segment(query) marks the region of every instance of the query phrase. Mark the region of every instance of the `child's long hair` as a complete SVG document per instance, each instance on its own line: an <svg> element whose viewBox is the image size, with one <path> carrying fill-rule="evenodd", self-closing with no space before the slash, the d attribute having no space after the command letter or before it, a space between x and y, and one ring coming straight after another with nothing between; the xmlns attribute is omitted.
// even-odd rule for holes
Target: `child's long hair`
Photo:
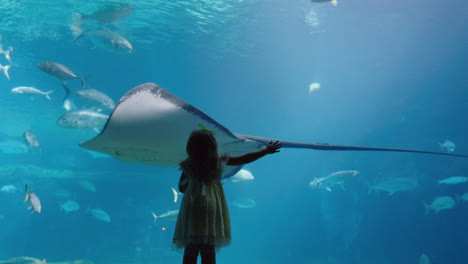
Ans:
<svg viewBox="0 0 468 264"><path fill-rule="evenodd" d="M213 135L207 130L197 130L192 132L189 138L186 146L186 150L189 157L191 166L194 172L194 176L200 180L205 181L213 180L218 174L218 157L217 142Z"/></svg>

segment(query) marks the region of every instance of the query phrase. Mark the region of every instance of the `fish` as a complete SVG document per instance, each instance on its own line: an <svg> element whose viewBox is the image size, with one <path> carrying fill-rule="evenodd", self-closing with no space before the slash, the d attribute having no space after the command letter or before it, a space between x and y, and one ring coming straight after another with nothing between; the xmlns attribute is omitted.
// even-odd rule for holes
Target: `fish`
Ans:
<svg viewBox="0 0 468 264"><path fill-rule="evenodd" d="M97 10L90 14L86 14L74 13L78 16L78 20L73 23L76 25L80 24L87 20L94 20L99 22L105 25L110 24L123 19L131 15L134 11L134 6L127 3L113 2L101 7Z"/></svg>
<svg viewBox="0 0 468 264"><path fill-rule="evenodd" d="M309 87L309 93L312 93L320 89L320 83L312 83Z"/></svg>
<svg viewBox="0 0 468 264"><path fill-rule="evenodd" d="M62 84L63 84L66 92L65 99L68 95L69 91L65 84L67 80L78 79L81 83L82 88L86 88L86 83L84 78L81 78L76 75L73 71L66 66L62 64L55 62L49 61L45 61L38 64L37 65L38 68L52 76L62 80Z"/></svg>
<svg viewBox="0 0 468 264"><path fill-rule="evenodd" d="M449 153L454 152L454 151L456 148L456 147L455 143L449 140L445 140L445 142L443 143L439 143L440 146L442 151L445 151Z"/></svg>
<svg viewBox="0 0 468 264"><path fill-rule="evenodd" d="M314 178L314 180L310 182L309 186L319 189L320 187L324 188L328 191L331 191L331 187L338 185L343 185L345 180L348 178L357 176L360 172L359 171L351 170L347 170L345 171L341 171L335 172L325 177L321 178Z"/></svg>
<svg viewBox="0 0 468 264"><path fill-rule="evenodd" d="M168 221L176 221L178 216L179 210L169 210L165 212L167 213L162 214L158 216L153 212L151 212L151 213L153 217L154 223L156 222L158 218L161 218Z"/></svg>
<svg viewBox="0 0 468 264"><path fill-rule="evenodd" d="M23 133L23 137L27 146L31 149L40 147L40 144L36 136L31 130L28 130Z"/></svg>
<svg viewBox="0 0 468 264"><path fill-rule="evenodd" d="M54 92L54 90L48 91L49 92L44 92L33 87L19 86L21 87L16 87L11 90L12 93L25 94L39 94L43 95L49 100L51 100L50 96L48 95Z"/></svg>
<svg viewBox="0 0 468 264"><path fill-rule="evenodd" d="M460 176L453 176L439 181L438 183L441 184L450 184L450 185L463 183L467 183L468 181L468 177Z"/></svg>
<svg viewBox="0 0 468 264"><path fill-rule="evenodd" d="M0 70L3 71L4 74L7 79L10 80L9 70L11 67L11 65L7 65L3 66L4 65L0 64Z"/></svg>
<svg viewBox="0 0 468 264"><path fill-rule="evenodd" d="M409 191L414 189L418 187L418 183L415 180L407 178L391 178L369 187L369 193L373 190L377 190L384 191L388 193L388 196L390 196L397 192L405 191Z"/></svg>
<svg viewBox="0 0 468 264"><path fill-rule="evenodd" d="M29 192L29 190L28 185L25 185L25 195L24 202L30 201L30 205L28 208L28 209L32 209L34 211L31 213L41 213L41 203L37 195L33 192Z"/></svg>
<svg viewBox="0 0 468 264"><path fill-rule="evenodd" d="M127 54L133 52L133 47L131 43L127 39L120 35L107 29L103 30L84 32L80 28L76 27L72 27L72 32L73 30L76 37L71 42L75 42L84 36L86 36L95 46L107 51L119 53L123 53Z"/></svg>
<svg viewBox="0 0 468 264"><path fill-rule="evenodd" d="M254 180L254 175L253 177L252 173L247 170L241 169L235 174L231 177L231 182L237 182L250 181Z"/></svg>
<svg viewBox="0 0 468 264"><path fill-rule="evenodd" d="M436 214L443 210L447 210L452 208L454 207L456 203L454 199L452 197L448 196L443 196L439 197L436 197L434 201L429 205L425 203L424 204L426 210L425 215L429 214L431 210L435 212Z"/></svg>
<svg viewBox="0 0 468 264"><path fill-rule="evenodd" d="M3 185L0 189L1 192L9 193L13 193L17 192L18 188L16 186L9 184L11 185Z"/></svg>
<svg viewBox="0 0 468 264"><path fill-rule="evenodd" d="M178 199L178 196L183 195L183 194L179 192L174 188L171 187L174 197L174 203L177 203Z"/></svg>
<svg viewBox="0 0 468 264"><path fill-rule="evenodd" d="M92 192L96 192L96 188L93 183L92 183L89 181L84 180L79 182L80 186L85 190Z"/></svg>
<svg viewBox="0 0 468 264"><path fill-rule="evenodd" d="M144 83L130 90L121 98L101 132L96 136L80 144L81 147L91 150L108 154L122 161L178 168L180 161L187 158L186 147L186 142L191 132L198 129L202 125L207 129L213 131L217 140L219 153L225 153L233 156L244 154L262 149L273 139L233 133L197 108L154 83ZM459 154L401 149L335 145L323 143L309 143L279 140L283 148L296 148L335 151L381 151L404 152L428 154L467 158L468 156ZM223 171L222 178L228 178L240 170L243 166L227 166Z"/></svg>
<svg viewBox="0 0 468 264"><path fill-rule="evenodd" d="M91 107L103 108L107 110L112 110L115 106L115 102L107 95L95 89L83 89L85 90L80 90L73 92L76 95L81 99L91 105Z"/></svg>
<svg viewBox="0 0 468 264"><path fill-rule="evenodd" d="M104 222L111 222L111 219L108 213L101 209L97 209L99 208L95 209L88 209L89 212L99 220L100 220Z"/></svg>
<svg viewBox="0 0 468 264"><path fill-rule="evenodd" d="M311 2L318 3L322 3L329 2L333 5L336 6L338 5L338 1L336 0L311 0Z"/></svg>
<svg viewBox="0 0 468 264"><path fill-rule="evenodd" d="M61 205L61 207L66 213L76 211L80 209L80 205L76 202L71 200L67 200L66 202Z"/></svg>
<svg viewBox="0 0 468 264"><path fill-rule="evenodd" d="M109 117L108 115L97 112L89 109L79 110L68 112L62 115L56 122L59 126L63 127L72 128L89 128L98 129L105 125Z"/></svg>
<svg viewBox="0 0 468 264"><path fill-rule="evenodd" d="M465 193L461 196L456 195L457 202L458 201L464 201L464 202L468 201L468 192Z"/></svg>
<svg viewBox="0 0 468 264"><path fill-rule="evenodd" d="M255 201L252 199L249 198L245 199L240 199L232 201L231 204L236 207L243 209L254 208L256 205Z"/></svg>
<svg viewBox="0 0 468 264"><path fill-rule="evenodd" d="M13 47L9 46L7 50L3 50L3 46L4 45L0 44L0 53L4 54L6 60L11 64L12 64L11 56L11 52L13 52Z"/></svg>
<svg viewBox="0 0 468 264"><path fill-rule="evenodd" d="M430 260L428 256L427 255L423 253L422 255L421 253L419 260L419 264L430 264Z"/></svg>

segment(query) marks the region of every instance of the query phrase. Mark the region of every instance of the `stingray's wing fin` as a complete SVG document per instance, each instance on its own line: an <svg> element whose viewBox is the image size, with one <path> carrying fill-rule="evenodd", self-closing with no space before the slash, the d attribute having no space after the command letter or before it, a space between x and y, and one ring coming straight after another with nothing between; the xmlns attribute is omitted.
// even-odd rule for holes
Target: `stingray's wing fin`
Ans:
<svg viewBox="0 0 468 264"><path fill-rule="evenodd" d="M323 143L307 143L290 141L286 141L280 140L284 148L300 148L320 150L333 151L377 151L398 152L402 152L417 153L426 154L439 155L459 157L463 157L468 158L468 155L455 154L451 153L435 152L430 151L410 150L406 149L386 148L369 147L361 146L352 146L338 145L334 145ZM271 141L276 141L276 139L271 139L259 137L240 134L235 134L238 138L250 140L265 144Z"/></svg>

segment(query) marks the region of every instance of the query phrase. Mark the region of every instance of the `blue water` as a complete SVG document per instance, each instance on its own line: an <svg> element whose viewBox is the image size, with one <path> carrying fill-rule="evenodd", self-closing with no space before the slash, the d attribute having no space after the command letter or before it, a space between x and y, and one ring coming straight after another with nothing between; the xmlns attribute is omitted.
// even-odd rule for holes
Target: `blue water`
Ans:
<svg viewBox="0 0 468 264"><path fill-rule="evenodd" d="M154 82L200 109L233 132L264 137L296 141L440 151L439 143L449 140L456 144L455 153L468 154L468 95L467 84L468 3L464 1L443 2L434 0L394 1L340 1L338 6L301 0L296 1L264 0L118 1L134 5L134 14L106 26L94 21L85 21L82 26L91 31L106 27L128 39L135 49L131 54L120 54L94 46L85 39L74 42L70 26L78 13L89 14L111 1L5 1L0 2L0 32L4 49L13 47L10 81L0 71L0 139L23 142L22 133L30 128L41 142L40 149L23 152L18 145L0 148L0 186L14 185L17 192L0 192L0 260L24 256L55 262L83 259L99 263L181 263L182 253L170 249L175 222L159 219L154 224L151 212L158 214L177 209L180 203L174 203L171 188L176 186L180 172L176 169L121 162L112 158L93 157L77 144L96 136L95 130L58 127L55 122L65 111L62 106L63 90L59 80L39 70L35 65L43 61L54 61L67 65L79 76L89 76L88 84L118 101L128 90L142 83ZM468 176L468 159L403 153L326 152L307 150L284 149L279 153L245 166L255 177L254 181L234 183L228 180L224 185L228 200L253 199L255 208L239 208L230 204L233 236L232 245L219 251L218 263L419 263L420 254L426 254L433 263L468 263L468 202L458 202L453 208L426 216L424 205L439 196L459 196L468 191L468 184L440 185L437 181L452 176ZM341 170L360 170L360 174L332 192L310 188L309 181ZM409 178L418 181L418 188L391 195L378 191L368 192L368 186L393 177ZM41 214L31 214L23 200L25 183L40 197L43 206ZM50 101L40 95L13 94L9 91L16 86L33 86L44 91L55 90ZM111 222L100 221L87 210L98 207L110 214ZM68 200L78 201L81 210L66 213L60 206ZM83 180L91 181L97 192L87 191L78 184ZM309 85L315 82L322 84L319 90L309 94ZM72 80L67 83L73 91L80 89L79 81ZM57 190L68 190L70 197L57 196ZM0 64L11 64L0 53Z"/></svg>

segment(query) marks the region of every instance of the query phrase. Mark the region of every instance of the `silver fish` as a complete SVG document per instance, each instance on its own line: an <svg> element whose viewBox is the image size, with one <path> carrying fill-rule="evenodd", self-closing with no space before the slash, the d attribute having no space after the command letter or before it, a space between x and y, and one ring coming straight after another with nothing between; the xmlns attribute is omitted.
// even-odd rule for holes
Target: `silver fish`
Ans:
<svg viewBox="0 0 468 264"><path fill-rule="evenodd" d="M46 61L38 64L37 65L38 68L52 76L56 77L64 82L67 80L76 79L80 80L81 84L83 88L86 86L85 81L85 79L79 77L71 70L66 66L62 64L55 62L50 61Z"/></svg>
<svg viewBox="0 0 468 264"><path fill-rule="evenodd" d="M309 186L314 187L317 189L321 187L327 189L325 190L331 191L331 187L338 185L343 185L345 180L348 178L353 177L359 174L361 172L353 170L348 170L346 171L341 171L335 172L325 177L321 178L314 178L314 180L310 182Z"/></svg>
<svg viewBox="0 0 468 264"><path fill-rule="evenodd" d="M101 209L89 209L88 211L94 216L98 219L105 222L111 222L111 219L108 213Z"/></svg>
<svg viewBox="0 0 468 264"><path fill-rule="evenodd" d="M84 32L78 27L72 27L72 31L74 31L75 38L72 42L76 41L84 36L87 36L95 46L107 51L121 53L133 53L133 47L131 43L127 39L120 35L116 33L109 30L103 30Z"/></svg>
<svg viewBox="0 0 468 264"><path fill-rule="evenodd" d="M40 147L40 144L36 136L31 130L28 130L24 132L23 135L26 145L31 149Z"/></svg>
<svg viewBox="0 0 468 264"><path fill-rule="evenodd" d="M252 199L239 199L231 202L231 204L239 208L245 209L250 208L252 208L256 206L256 202Z"/></svg>
<svg viewBox="0 0 468 264"><path fill-rule="evenodd" d="M33 192L30 193L29 190L28 185L25 185L25 195L24 202L30 201L30 206L27 208L33 210L33 213L40 213L41 211L41 203L37 195Z"/></svg>
<svg viewBox="0 0 468 264"><path fill-rule="evenodd" d="M85 181L80 181L79 183L82 188L88 191L92 192L96 192L96 188L93 183L92 183L88 181L84 180Z"/></svg>
<svg viewBox="0 0 468 264"><path fill-rule="evenodd" d="M33 87L19 86L21 87L16 87L11 90L12 93L25 94L39 94L43 95L49 100L51 100L50 96L48 95L54 92L53 90L46 92L44 92Z"/></svg>
<svg viewBox="0 0 468 264"><path fill-rule="evenodd" d="M10 80L9 70L11 67L11 65L7 65L3 66L4 65L0 64L0 70L3 71L4 74L7 79Z"/></svg>
<svg viewBox="0 0 468 264"><path fill-rule="evenodd" d="M428 215L431 210L435 212L436 213L438 213L443 210L447 210L452 208L454 207L456 203L454 199L452 197L448 196L443 196L441 197L436 197L434 201L429 205L425 203L424 204L424 205L426 209L426 213L424 214Z"/></svg>
<svg viewBox="0 0 468 264"><path fill-rule="evenodd" d="M454 152L454 151L456 148L456 147L455 143L449 140L445 140L445 142L443 143L439 143L440 146L443 151L445 151L449 153Z"/></svg>
<svg viewBox="0 0 468 264"><path fill-rule="evenodd" d="M453 176L439 181L438 183L441 184L450 184L450 185L463 183L467 183L468 181L468 177L460 176Z"/></svg>
<svg viewBox="0 0 468 264"><path fill-rule="evenodd" d="M178 216L179 210L168 210L167 212L158 216L153 212L151 212L154 220L155 223L157 219L160 218L170 221L176 221Z"/></svg>
<svg viewBox="0 0 468 264"><path fill-rule="evenodd" d="M10 184L11 185L5 185L0 188L1 193L2 192L10 193L14 193L19 189L15 186Z"/></svg>
<svg viewBox="0 0 468 264"><path fill-rule="evenodd" d="M80 208L79 204L76 202L71 200L67 200L64 204L61 205L61 207L66 213L71 212L79 210Z"/></svg>
<svg viewBox="0 0 468 264"><path fill-rule="evenodd" d="M250 181L254 180L254 175L253 177L252 173L247 170L243 169L242 169L237 172L237 173L233 175L231 181L234 182Z"/></svg>
<svg viewBox="0 0 468 264"><path fill-rule="evenodd" d="M330 2L332 5L336 6L338 5L338 1L336 0L310 0L311 2L320 3Z"/></svg>
<svg viewBox="0 0 468 264"><path fill-rule="evenodd" d="M386 180L379 183L373 186L369 186L369 193L373 190L379 190L388 192L388 196L392 195L397 192L406 191L412 190L418 187L418 183L414 180L407 178L393 178Z"/></svg>
<svg viewBox="0 0 468 264"><path fill-rule="evenodd" d="M112 2L114 3L109 3L90 14L82 14L76 13L79 17L77 21L73 24L81 24L85 20L94 20L106 25L117 21L125 18L133 13L134 9L133 5L125 3Z"/></svg>
<svg viewBox="0 0 468 264"><path fill-rule="evenodd" d="M74 111L66 113L60 117L57 121L57 125L64 127L75 128L96 128L94 129L101 128L108 121L109 116L101 113L90 110L77 110L79 111Z"/></svg>
<svg viewBox="0 0 468 264"><path fill-rule="evenodd" d="M462 201L467 202L468 200L468 192L465 193L461 196L456 195L458 196L456 196L457 200L458 201Z"/></svg>
<svg viewBox="0 0 468 264"><path fill-rule="evenodd" d="M73 93L80 97L79 98L91 104L91 106L89 107L95 106L100 108L103 107L108 110L112 110L115 106L115 102L107 95L95 89L86 89L84 90L80 90Z"/></svg>

